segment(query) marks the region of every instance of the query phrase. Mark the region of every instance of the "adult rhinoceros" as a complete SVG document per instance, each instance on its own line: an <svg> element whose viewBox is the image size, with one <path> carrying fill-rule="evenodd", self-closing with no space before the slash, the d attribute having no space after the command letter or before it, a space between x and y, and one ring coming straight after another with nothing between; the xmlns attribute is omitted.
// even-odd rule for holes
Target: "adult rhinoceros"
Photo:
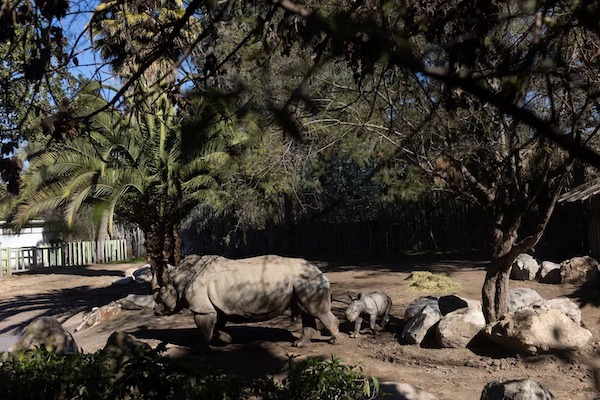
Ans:
<svg viewBox="0 0 600 400"><path fill-rule="evenodd" d="M266 321L278 316L291 306L293 314L301 314L303 328L301 337L293 345L300 347L309 343L316 330L316 319L319 319L332 335L329 343L335 343L339 336L338 321L331 311L331 297L329 281L317 267L305 260L270 255L238 260L233 260L217 256L205 256L189 255L177 267L169 266L168 271L172 283L162 287L156 298L155 314L160 315L175 313L186 307L193 312L195 322L201 333L201 338L204 344L209 344L214 332L222 329L228 321L237 322Z"/></svg>

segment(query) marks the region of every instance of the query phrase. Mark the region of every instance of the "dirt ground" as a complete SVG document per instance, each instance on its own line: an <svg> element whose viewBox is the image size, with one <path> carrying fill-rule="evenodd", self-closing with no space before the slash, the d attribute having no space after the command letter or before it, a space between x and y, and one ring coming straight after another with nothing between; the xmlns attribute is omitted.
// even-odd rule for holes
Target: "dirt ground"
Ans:
<svg viewBox="0 0 600 400"><path fill-rule="evenodd" d="M407 382L432 393L440 399L477 400L486 383L499 380L532 378L551 391L558 400L589 400L595 397L592 368L600 359L600 309L590 306L582 308L583 322L593 333L594 341L586 351L566 357L549 356L517 357L502 355L495 346L484 346L475 350L439 349L399 344L394 335L402 329L404 312L407 305L417 297L435 293L419 293L409 288L406 279L411 272L420 270L446 274L461 283L458 295L480 300L484 273L484 263L480 261L411 259L402 261L368 262L316 262L332 283L334 313L340 318L343 337L341 345L330 345L322 335L315 338L311 346L299 350L290 345L300 334L300 322L292 322L288 314L266 323L238 325L232 324L230 329L233 340L230 344L214 347L205 355L195 355L196 332L191 315L185 311L174 316L156 317L149 311L125 311L115 319L72 335L84 352L93 352L103 347L113 331L126 331L154 346L163 341L168 342L167 354L174 357L192 356L234 372L249 376L264 375L279 376L288 355L329 358L338 357L348 364L360 366L365 374L376 376L381 381ZM39 315L54 315L72 332L81 320L83 313L132 293L146 293L149 288L143 285L111 286L111 282L122 276L124 271L136 265L121 264L49 269L0 279L0 352L14 340L14 335L30 321ZM366 333L356 340L347 337L353 325L344 321L343 313L348 300L347 292L382 290L393 299L392 317L387 329L376 337ZM531 282L511 282L511 287L531 287L546 299L572 295L577 288L571 285L548 285Z"/></svg>

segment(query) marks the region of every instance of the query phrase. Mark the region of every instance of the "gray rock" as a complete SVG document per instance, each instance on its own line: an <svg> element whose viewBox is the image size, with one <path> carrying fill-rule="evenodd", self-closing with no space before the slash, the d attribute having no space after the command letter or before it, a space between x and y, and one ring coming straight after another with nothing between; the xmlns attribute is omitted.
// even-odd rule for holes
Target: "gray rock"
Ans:
<svg viewBox="0 0 600 400"><path fill-rule="evenodd" d="M444 316L440 321L436 328L436 336L438 344L442 347L449 348L466 348L470 341L485 327L486 323L484 315L482 311L475 308L464 308L452 312Z"/></svg>
<svg viewBox="0 0 600 400"><path fill-rule="evenodd" d="M79 353L78 347L72 335L67 331L55 317L39 317L32 321L24 330L19 338L7 351L12 352L22 350L31 350L36 347L45 346L46 350L61 354L75 354Z"/></svg>
<svg viewBox="0 0 600 400"><path fill-rule="evenodd" d="M555 398L551 393L536 382L530 379L524 379L522 380L513 380L502 382L492 382L487 384L484 388L480 399L483 400L554 400Z"/></svg>
<svg viewBox="0 0 600 400"><path fill-rule="evenodd" d="M154 299L152 295L143 295L129 294L125 299L130 302L142 308L143 309L153 309L155 305L155 303Z"/></svg>
<svg viewBox="0 0 600 400"><path fill-rule="evenodd" d="M578 305L574 302L566 298L554 298L556 299L545 300L540 302L536 302L531 305L534 307L540 307L546 309L546 310L553 309L559 310L576 323L576 324L581 326L582 322L581 310Z"/></svg>
<svg viewBox="0 0 600 400"><path fill-rule="evenodd" d="M534 280L540 268L539 264L537 262L531 255L524 253L518 255L514 262L512 266L510 278L516 280Z"/></svg>
<svg viewBox="0 0 600 400"><path fill-rule="evenodd" d="M582 257L574 257L561 263L561 282L579 285L598 279L599 275L600 275L598 262L594 259L588 256Z"/></svg>
<svg viewBox="0 0 600 400"><path fill-rule="evenodd" d="M543 261L538 272L537 278L540 283L555 284L561 284L561 265L553 262L547 261Z"/></svg>
<svg viewBox="0 0 600 400"><path fill-rule="evenodd" d="M152 274L151 265L147 264L133 272L133 277L137 283L148 283L152 282Z"/></svg>
<svg viewBox="0 0 600 400"><path fill-rule="evenodd" d="M424 296L416 299L408 305L404 315L404 318L407 322L421 313L421 312L426 306L430 306L438 309L439 312L438 298L434 296Z"/></svg>
<svg viewBox="0 0 600 400"><path fill-rule="evenodd" d="M114 332L108 339L106 344L103 350L108 357L108 367L114 371L120 368L122 365L133 357L140 356L152 349L148 344L140 341L131 335L123 332Z"/></svg>
<svg viewBox="0 0 600 400"><path fill-rule="evenodd" d="M412 385L406 383L388 382L382 382L380 385L380 390L383 395L382 398L392 400L437 400L437 397Z"/></svg>
<svg viewBox="0 0 600 400"><path fill-rule="evenodd" d="M410 319L406 325L401 335L401 339L406 343L413 344L420 344L427 334L430 329L438 322L439 322L442 316L437 306L427 305L421 311L418 315Z"/></svg>
<svg viewBox="0 0 600 400"><path fill-rule="evenodd" d="M462 308L475 308L480 310L482 309L482 305L481 301L469 299L454 294L452 295L441 296L438 301L439 308L442 315L447 315L447 314Z"/></svg>
<svg viewBox="0 0 600 400"><path fill-rule="evenodd" d="M132 284L134 282L134 278L130 276L126 277L125 277L114 280L111 284L111 285L116 286L124 286Z"/></svg>
<svg viewBox="0 0 600 400"><path fill-rule="evenodd" d="M510 350L520 354L528 354L532 355L546 353L558 353L583 349L587 346L593 336L590 331L580 326L562 312L556 309L547 309L529 306L507 314L498 321L487 326L482 332L492 340Z"/></svg>
<svg viewBox="0 0 600 400"><path fill-rule="evenodd" d="M521 308L526 307L536 302L545 300L534 290L529 288L515 288L508 291L508 312L513 312Z"/></svg>

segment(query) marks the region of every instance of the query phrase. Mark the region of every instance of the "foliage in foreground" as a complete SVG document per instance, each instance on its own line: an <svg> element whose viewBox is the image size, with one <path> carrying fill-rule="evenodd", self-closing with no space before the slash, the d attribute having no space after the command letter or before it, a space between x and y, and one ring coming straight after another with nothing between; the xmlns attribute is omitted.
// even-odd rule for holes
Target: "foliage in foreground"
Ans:
<svg viewBox="0 0 600 400"><path fill-rule="evenodd" d="M119 367L114 369L114 360L102 350L92 354L76 355L56 355L42 347L35 350L7 355L0 365L0 400L57 399L244 399L252 398L261 399L364 399L375 398L379 392L377 379L363 377L359 368L342 364L340 360L333 358L329 361L310 359L299 363L290 355L285 366L286 377L280 382L270 378L246 379L206 366L173 360L162 356L157 350L147 350L133 356Z"/></svg>

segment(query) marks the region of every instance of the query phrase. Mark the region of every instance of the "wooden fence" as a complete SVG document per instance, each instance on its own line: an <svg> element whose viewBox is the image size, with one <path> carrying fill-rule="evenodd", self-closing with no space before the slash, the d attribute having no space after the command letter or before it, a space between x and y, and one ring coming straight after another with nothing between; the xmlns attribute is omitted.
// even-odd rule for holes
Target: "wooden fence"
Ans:
<svg viewBox="0 0 600 400"><path fill-rule="evenodd" d="M383 210L377 219L352 222L292 219L292 223L273 223L261 228L234 229L235 223L210 216L190 221L182 231L184 254L220 254L232 257L243 257L270 253L306 257L314 257L360 253L381 256L389 256L417 252L459 252L466 253L476 251L483 253L489 251L487 215L477 207L454 198L434 193L418 201L403 201L395 205L393 210ZM587 217L581 204L562 204L556 208L542 239L535 249L536 257L561 261L575 254L586 254L587 242L586 233ZM526 237L532 234L539 221L536 215L526 216L523 222L521 237Z"/></svg>
<svg viewBox="0 0 600 400"><path fill-rule="evenodd" d="M72 266L87 265L93 263L98 262L98 250L102 251L103 257L103 262L121 261L128 260L127 241L123 239L105 241L103 248L98 248L98 242L92 241L85 241L61 243L44 245L36 247L6 248L0 249L0 278L4 275L11 275L18 272L29 271L44 267L65 266Z"/></svg>

